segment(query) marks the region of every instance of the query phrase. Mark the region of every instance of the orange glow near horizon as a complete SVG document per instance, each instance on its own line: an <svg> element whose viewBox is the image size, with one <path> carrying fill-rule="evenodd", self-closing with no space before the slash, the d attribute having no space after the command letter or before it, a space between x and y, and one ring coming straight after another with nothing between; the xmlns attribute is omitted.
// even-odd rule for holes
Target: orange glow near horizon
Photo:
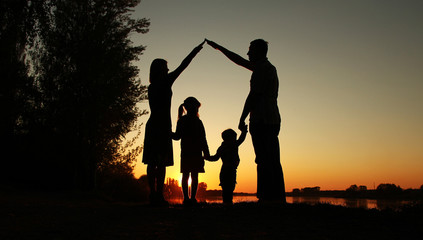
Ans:
<svg viewBox="0 0 423 240"><path fill-rule="evenodd" d="M316 156L312 158L308 158L308 154L305 154L300 151L295 155L291 155L286 149L291 148L291 144L281 140L281 162L283 166L286 190L288 192L295 188L299 188L319 186L323 190L344 190L354 184L367 186L368 189L373 189L382 183L393 183L404 188L419 188L423 183L420 176L422 167L420 161L410 165L407 173L400 169L405 165L401 160L401 156L392 156L392 154L367 150L362 150L363 153L359 155L360 162L356 159L357 155L352 155L348 157L342 155L342 151L348 150L333 150L327 149L329 156L323 150L313 149L308 149ZM241 161L237 173L237 185L235 191L239 192L256 193L256 166L254 162L255 155L252 147L250 135L246 140L240 147L240 155ZM221 160L214 162L205 161L205 173L199 173L199 182L205 182L209 190L218 189L222 189L219 185L219 176L221 164ZM178 180L181 187L182 173L180 173L180 142L174 142L174 166L167 167L166 172L166 179L170 178ZM213 155L221 142L220 136L216 136L214 141L209 135L208 140L211 153ZM146 166L139 161L134 172L135 178L146 174ZM389 164L385 166L378 164L389 157L392 159L388 160ZM321 162L321 165L315 165L316 162ZM189 180L189 186L191 186L191 177ZM380 169L375 172L374 169Z"/></svg>
<svg viewBox="0 0 423 240"><path fill-rule="evenodd" d="M366 129L367 133L359 132L352 132L339 126L334 126L330 129L313 129L306 126L300 131L283 122L280 135L281 161L284 173L286 191L291 191L295 188L299 188L319 186L323 190L344 190L353 184L367 186L368 189L372 189L383 183L393 183L405 189L410 188L419 188L423 183L421 172L423 168L422 155L418 142L423 142L423 137L419 136L404 144L405 138L398 132L397 139L390 139L386 136L372 135L371 129ZM240 162L237 172L237 183L235 191L239 192L256 193L256 172L255 155L250 134L239 148ZM205 126L210 153L214 155L221 142L221 131L230 127L236 130L235 126L226 125L214 116L213 112L208 114L209 106L203 105L200 109L200 116ZM205 173L199 173L199 182L205 182L209 190L220 189L219 182L219 176L221 164L221 160L214 162L205 161ZM180 141L173 141L174 155L174 166L166 167L166 178L178 179L181 185L182 174L180 172ZM146 174L146 165L141 164L141 155L134 171L135 178ZM149 116L144 116L140 121L146 121ZM379 126L381 132L388 131ZM328 125L321 122L321 126ZM296 132L293 136L290 131ZM176 120L176 115L171 117ZM141 138L139 144L143 144ZM314 130L315 135L311 134Z"/></svg>
<svg viewBox="0 0 423 240"><path fill-rule="evenodd" d="M165 177L168 178L179 179L178 182L178 186L181 187L182 187L182 175L181 173L179 178L175 177ZM192 181L191 175L188 180L188 187L191 187Z"/></svg>
<svg viewBox="0 0 423 240"><path fill-rule="evenodd" d="M382 183L393 183L405 189L410 188L419 188L423 183L421 172L423 164L419 153L414 150L418 148L418 144L399 145L399 140L384 143L380 142L380 137L371 135L361 136L361 140L355 142L350 139L355 133L340 132L336 133L329 132L325 134L334 134L336 141L329 139L323 133L314 138L302 139L290 136L287 128L282 128L279 136L281 151L281 161L284 173L286 191L289 192L296 188L320 186L322 190L344 190L353 184L367 186L368 189L373 189ZM244 143L240 146L239 153L241 161L237 171L237 183L235 191L239 192L256 193L256 164L254 163L255 155L249 133ZM200 112L202 121L204 122L210 153L214 155L221 142L221 131L231 126L221 126L218 120L209 120L214 118L202 112L208 106L202 106ZM199 173L199 182L205 182L209 190L220 189L219 182L219 176L221 164L221 160L214 162L205 161L205 173ZM180 141L173 141L174 153L174 166L166 167L166 178L178 179L181 187L182 172L180 174ZM146 174L146 165L141 164L141 155L134 171L135 178ZM398 149L404 152L414 153L416 154L401 155ZM303 146L308 146L307 151L303 150ZM143 116L144 122L149 116Z"/></svg>

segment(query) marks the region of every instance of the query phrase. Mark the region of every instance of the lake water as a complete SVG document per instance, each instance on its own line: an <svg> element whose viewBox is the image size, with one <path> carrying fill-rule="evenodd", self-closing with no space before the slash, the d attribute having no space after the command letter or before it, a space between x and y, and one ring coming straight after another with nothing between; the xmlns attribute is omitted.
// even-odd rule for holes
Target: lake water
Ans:
<svg viewBox="0 0 423 240"><path fill-rule="evenodd" d="M315 204L327 204L338 205L348 207L358 208L373 209L377 209L381 210L389 208L393 209L397 209L403 205L412 204L414 201L396 200L386 200L364 199L346 199L342 198L320 197L286 197L287 203L302 203L314 205ZM254 196L234 196L233 203L246 202L256 202L259 200ZM222 203L221 197L217 197L213 198L207 198L206 201L208 203Z"/></svg>

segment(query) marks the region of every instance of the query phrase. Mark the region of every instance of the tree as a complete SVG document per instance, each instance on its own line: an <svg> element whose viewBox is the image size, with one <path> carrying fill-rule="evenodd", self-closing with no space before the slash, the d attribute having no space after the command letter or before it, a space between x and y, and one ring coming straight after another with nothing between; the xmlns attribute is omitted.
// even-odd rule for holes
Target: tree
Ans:
<svg viewBox="0 0 423 240"><path fill-rule="evenodd" d="M139 69L132 64L144 50L145 46L133 46L129 37L131 33L148 33L149 21L146 19L131 19L130 10L138 4L140 0L106 0L102 1L90 0L72 1L62 0L46 1L38 10L45 15L40 15L39 22L37 48L33 48L33 59L35 77L41 94L42 117L44 140L48 141L49 156L45 157L50 172L52 163L60 159L59 169L62 173L67 172L66 178L74 180L73 184L83 188L93 188L95 184L95 174L98 169L104 171L107 166L130 166L124 171L132 172L131 164L140 148L125 154L121 147L124 142L124 136L133 129L137 118L146 112L138 109L136 104L146 98L146 87L142 85L137 77Z"/></svg>
<svg viewBox="0 0 423 240"><path fill-rule="evenodd" d="M394 185L396 184L383 183L378 185L376 190L381 193L388 194L393 194L402 192L402 188L399 186Z"/></svg>
<svg viewBox="0 0 423 240"><path fill-rule="evenodd" d="M207 184L203 182L201 182L198 184L197 193L198 198L205 198L206 196L207 188Z"/></svg>
<svg viewBox="0 0 423 240"><path fill-rule="evenodd" d="M355 184L353 185L352 185L348 188L345 190L348 192L357 192L359 189L357 185Z"/></svg>
<svg viewBox="0 0 423 240"><path fill-rule="evenodd" d="M37 93L34 83L34 79L28 75L29 67L26 61L28 56L26 50L33 42L35 31L35 8L39 3L28 0L3 0L0 4L0 75L1 79L0 84L0 108L2 112L0 120L0 131L2 143L0 148L2 156L2 165L0 175L4 182L10 182L19 179L22 175L26 175L28 172L17 170L22 163L17 159L22 149L28 149L23 138L30 130L29 122L37 119L34 115L35 105Z"/></svg>
<svg viewBox="0 0 423 240"><path fill-rule="evenodd" d="M182 194L182 189L179 185L178 181L172 178L167 178L166 182L164 185L164 193L165 197L167 200L172 199L180 199L183 197Z"/></svg>
<svg viewBox="0 0 423 240"><path fill-rule="evenodd" d="M298 188L294 188L292 191L292 193L297 194L301 193L301 190Z"/></svg>
<svg viewBox="0 0 423 240"><path fill-rule="evenodd" d="M301 189L302 192L305 193L316 193L320 192L320 187L318 186L314 186L316 187L306 187Z"/></svg>
<svg viewBox="0 0 423 240"><path fill-rule="evenodd" d="M0 129L1 135L10 137L14 135L20 116L23 112L22 108L25 104L25 90L32 81L27 75L28 70L25 64L25 49L29 40L29 36L33 29L31 25L32 11L28 4L28 0L6 0L0 2L0 66L0 75L2 79L0 82L0 100L2 113Z"/></svg>

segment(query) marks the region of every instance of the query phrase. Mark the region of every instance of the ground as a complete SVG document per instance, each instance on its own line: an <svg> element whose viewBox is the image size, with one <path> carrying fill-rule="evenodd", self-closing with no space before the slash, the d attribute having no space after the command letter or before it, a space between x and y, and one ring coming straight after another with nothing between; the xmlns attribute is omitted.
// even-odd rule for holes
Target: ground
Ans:
<svg viewBox="0 0 423 240"><path fill-rule="evenodd" d="M211 204L201 203L194 207L187 208L180 205L172 205L168 207L152 207L145 203L114 202L95 195L63 193L19 193L1 192L0 201L0 239L188 239L327 239L411 239L416 236L423 236L423 209L422 205L406 208L399 212L386 210L387 211L369 210L327 205L318 205L290 204L283 206L276 204L241 203L228 207L219 204Z"/></svg>

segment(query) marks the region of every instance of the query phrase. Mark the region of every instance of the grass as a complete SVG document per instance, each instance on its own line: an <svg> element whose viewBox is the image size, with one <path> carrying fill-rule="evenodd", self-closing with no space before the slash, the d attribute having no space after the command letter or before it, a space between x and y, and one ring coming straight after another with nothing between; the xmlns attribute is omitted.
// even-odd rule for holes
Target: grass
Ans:
<svg viewBox="0 0 423 240"><path fill-rule="evenodd" d="M188 208L178 204L167 207L152 207L145 203L114 202L94 194L22 192L2 191L0 199L0 239L232 239L411 239L415 236L423 236L423 209L421 205L404 207L403 211L377 210L368 210L356 208L348 208L326 204L311 205L303 204L290 204L283 206L275 204L239 203L231 207L226 207L221 204L213 204L201 203L194 207Z"/></svg>

